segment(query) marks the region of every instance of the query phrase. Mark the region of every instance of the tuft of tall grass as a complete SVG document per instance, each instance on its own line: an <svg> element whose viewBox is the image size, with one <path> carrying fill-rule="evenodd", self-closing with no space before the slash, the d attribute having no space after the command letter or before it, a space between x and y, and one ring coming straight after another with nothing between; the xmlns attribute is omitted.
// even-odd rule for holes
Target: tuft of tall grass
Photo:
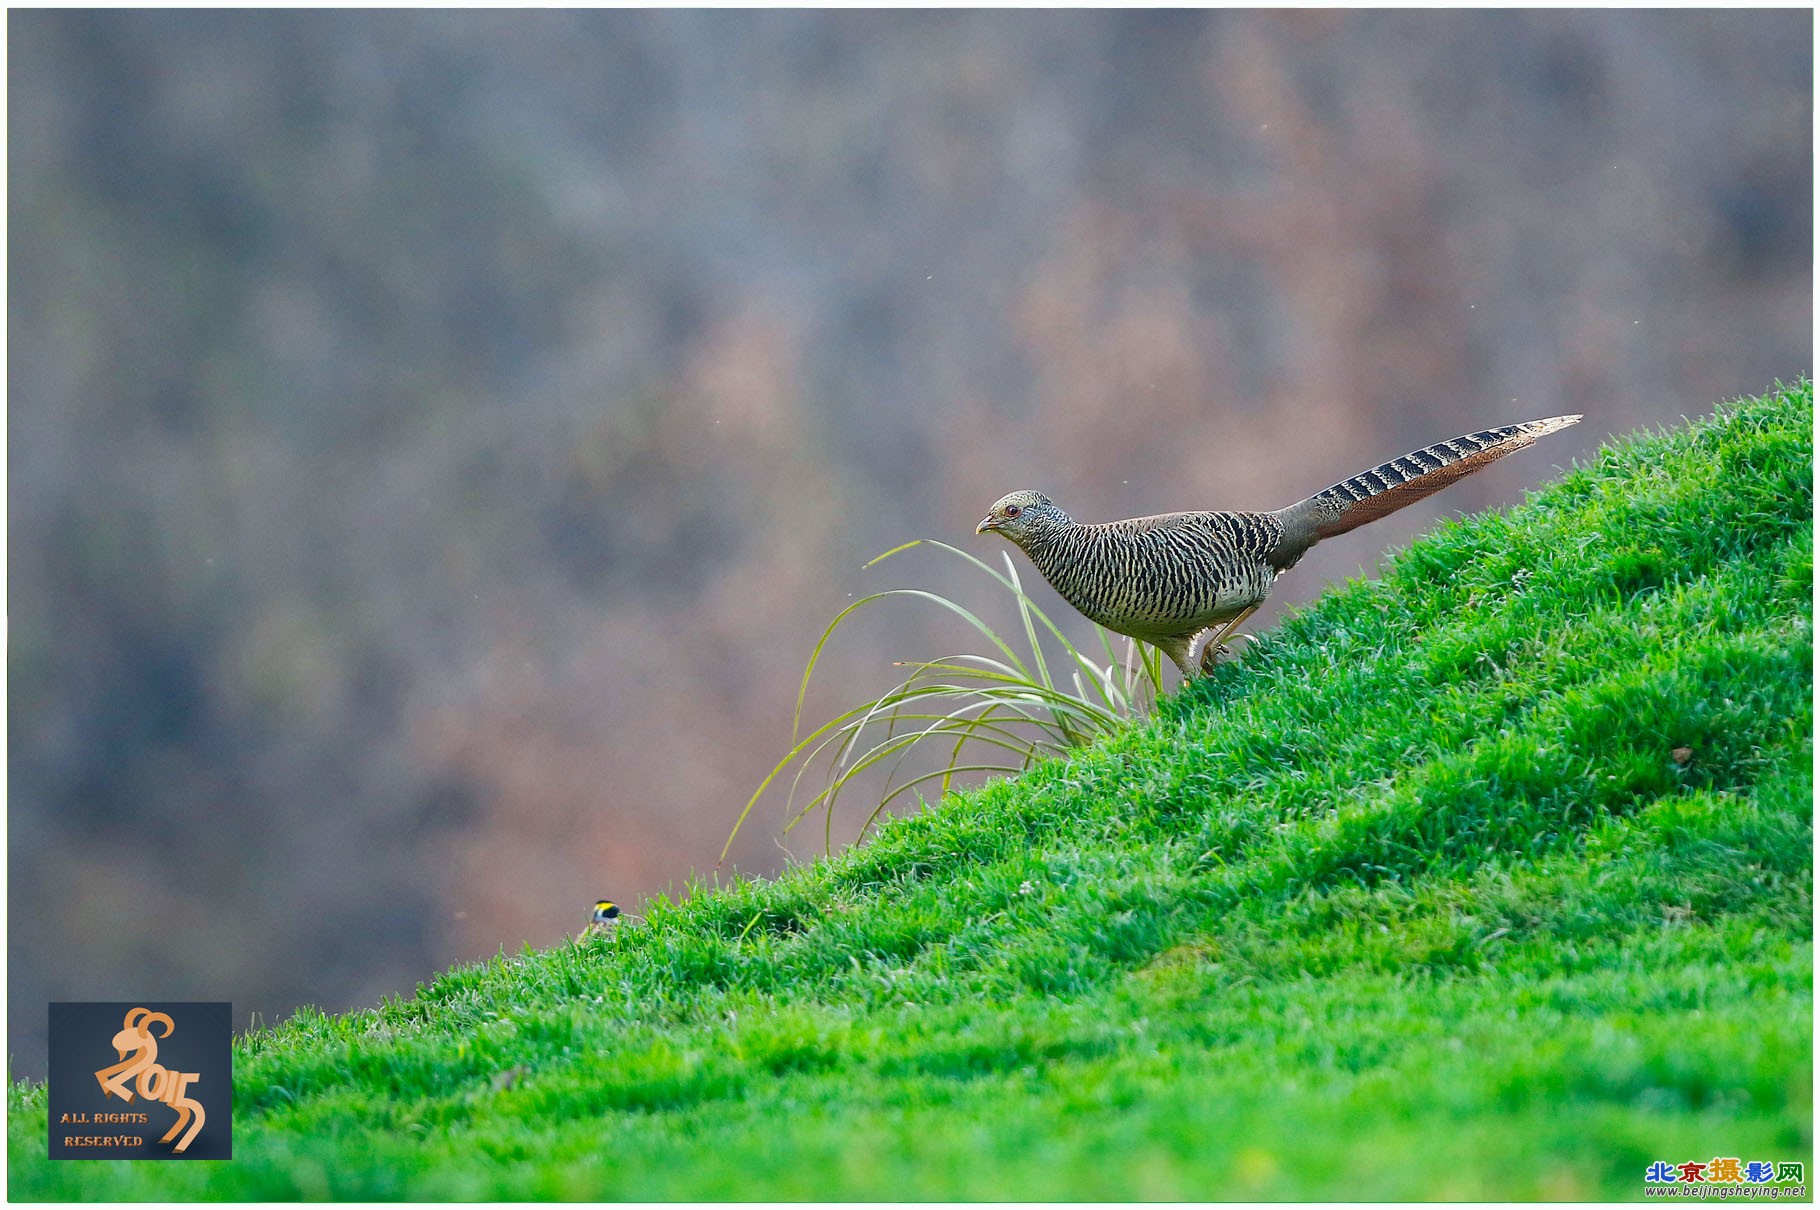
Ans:
<svg viewBox="0 0 1820 1210"><path fill-rule="evenodd" d="M915 539L869 560L867 568L915 547L927 545L967 562L1012 596L1021 623L1027 656L963 604L928 590L902 587L871 594L848 605L825 628L808 658L793 715L792 747L765 777L738 815L719 859L723 862L752 808L777 779L794 765L786 811L785 834L820 807L825 812L824 846L831 851L833 812L837 797L854 777L878 767L887 772L884 789L859 831L862 836L896 797L936 781L939 796L963 773L1019 773L1039 759L1094 742L1148 713L1162 687L1161 654L1156 648L1127 639L1122 657L1110 631L1093 626L1104 664L1085 655L1027 595L1009 552L1002 552L1004 573L966 551L935 539ZM804 736L801 713L808 685L825 646L846 620L873 603L901 597L932 603L962 618L987 642L988 654L957 653L924 660L895 660L908 674L885 694L847 709ZM937 767L898 780L906 759L928 744L943 752ZM819 763L825 766L826 784L799 808L795 805L807 773ZM1061 645L1059 656L1045 650L1045 637Z"/></svg>

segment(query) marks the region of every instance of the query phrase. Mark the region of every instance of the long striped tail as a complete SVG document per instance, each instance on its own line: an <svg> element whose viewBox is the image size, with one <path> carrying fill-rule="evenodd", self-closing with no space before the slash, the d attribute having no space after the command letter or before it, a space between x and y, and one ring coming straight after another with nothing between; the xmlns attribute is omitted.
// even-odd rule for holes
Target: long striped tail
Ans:
<svg viewBox="0 0 1820 1210"><path fill-rule="evenodd" d="M1465 435L1420 449L1347 479L1274 514L1284 528L1274 561L1286 568L1318 540L1337 536L1416 502L1542 437L1577 423L1582 415L1574 414L1521 423Z"/></svg>

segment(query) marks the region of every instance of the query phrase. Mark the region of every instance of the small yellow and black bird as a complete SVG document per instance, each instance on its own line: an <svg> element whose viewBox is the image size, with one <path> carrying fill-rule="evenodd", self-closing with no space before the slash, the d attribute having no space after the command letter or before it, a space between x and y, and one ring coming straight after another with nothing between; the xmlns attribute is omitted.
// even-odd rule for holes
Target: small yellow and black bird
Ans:
<svg viewBox="0 0 1820 1210"><path fill-rule="evenodd" d="M1293 566L1310 547L1425 498L1465 476L1581 419L1576 414L1483 430L1432 445L1371 469L1276 512L1181 512L1095 524L1078 524L1039 491L1014 491L994 504L975 532L996 532L1020 547L1059 594L1084 615L1105 628L1159 647L1189 679L1203 672L1224 649L1221 641L1263 603L1276 577Z"/></svg>
<svg viewBox="0 0 1820 1210"><path fill-rule="evenodd" d="M602 898L595 902L589 923L576 940L580 941L595 936L613 936L618 926L622 912L620 906L608 899Z"/></svg>

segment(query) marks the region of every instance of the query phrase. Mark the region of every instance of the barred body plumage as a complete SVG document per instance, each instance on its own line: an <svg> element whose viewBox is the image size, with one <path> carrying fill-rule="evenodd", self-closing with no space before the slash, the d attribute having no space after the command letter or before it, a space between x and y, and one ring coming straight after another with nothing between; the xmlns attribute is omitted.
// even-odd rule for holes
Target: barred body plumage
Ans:
<svg viewBox="0 0 1820 1210"><path fill-rule="evenodd" d="M1281 536L1281 525L1267 513L1176 513L1097 525L1073 525L1038 534L1024 549L1044 577L1067 600L1089 618L1117 632L1153 641L1180 632L1185 625L1200 629L1264 599L1274 575L1266 560Z"/></svg>
<svg viewBox="0 0 1820 1210"><path fill-rule="evenodd" d="M979 525L977 532L997 531L1022 548L1056 591L1085 616L1106 628L1159 646L1189 678L1203 670L1201 655L1218 653L1221 639L1264 601L1277 575L1292 566L1312 545L1406 506L1580 418L1576 414L1486 430L1431 445L1373 468L1277 512L1181 512L1096 524L1077 524L1043 494L1026 490L1005 495Z"/></svg>

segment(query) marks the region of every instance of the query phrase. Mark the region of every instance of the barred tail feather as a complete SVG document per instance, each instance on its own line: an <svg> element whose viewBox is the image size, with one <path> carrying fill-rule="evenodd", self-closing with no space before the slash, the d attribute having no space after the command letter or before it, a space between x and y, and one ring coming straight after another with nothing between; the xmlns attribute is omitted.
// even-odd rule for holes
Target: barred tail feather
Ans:
<svg viewBox="0 0 1820 1210"><path fill-rule="evenodd" d="M1285 530L1279 553L1286 558L1285 567L1318 540L1337 536L1416 502L1542 437L1578 422L1582 416L1575 414L1516 424L1461 436L1417 450L1332 486L1275 514Z"/></svg>

